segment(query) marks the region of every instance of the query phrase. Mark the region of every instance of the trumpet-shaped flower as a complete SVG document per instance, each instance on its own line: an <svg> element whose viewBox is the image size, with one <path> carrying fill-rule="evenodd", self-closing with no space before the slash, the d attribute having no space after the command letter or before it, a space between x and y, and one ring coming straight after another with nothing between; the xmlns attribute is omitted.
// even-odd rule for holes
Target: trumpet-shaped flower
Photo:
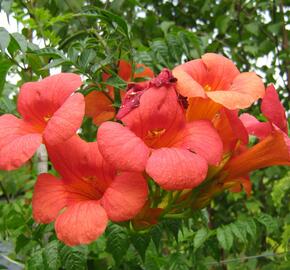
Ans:
<svg viewBox="0 0 290 270"><path fill-rule="evenodd" d="M173 75L178 79L176 88L180 94L188 98L189 106L187 112L187 119L190 121L198 119L211 119L220 108L224 107L230 110L241 109L248 107L264 95L264 86L262 81L254 72L248 72L240 73L232 61L221 55L211 53L207 53L200 59L193 60L178 66L173 71Z"/></svg>
<svg viewBox="0 0 290 270"><path fill-rule="evenodd" d="M98 133L98 142L101 153L108 162L114 165L117 169L124 170L141 172L145 170L161 187L168 190L192 188L201 183L206 177L208 164L216 165L220 161L222 154L222 142L210 121L204 120L186 123L183 105L186 105L183 98L177 95L175 88L176 79L172 75L170 71L165 69L155 78L148 82L130 85L117 116L126 125L124 126L118 123L108 122L103 123L99 128Z"/></svg>
<svg viewBox="0 0 290 270"><path fill-rule="evenodd" d="M73 94L82 83L79 75L68 73L61 73L61 74L50 76L38 82L30 82L26 83L21 87L17 105L18 111L22 118L22 120L10 114L5 114L0 117L0 169L9 170L15 169L19 167L31 158L41 143L57 144L63 142L73 136L81 124L84 113L84 98L82 94L77 93Z"/></svg>
<svg viewBox="0 0 290 270"><path fill-rule="evenodd" d="M115 114L115 108L113 107L114 99L114 90L112 86L107 86L107 92L99 91L93 91L86 96L85 99L86 107L85 111L86 115L93 118L93 122L97 125L99 125L103 122L114 118ZM118 76L128 83L131 79L132 73L132 67L128 62L124 60L119 60ZM133 75L133 79L141 78L146 77L152 78L154 75L153 71L149 68L142 64L137 64L135 73ZM105 81L111 76L107 74L103 74L103 80ZM124 96L123 91L121 91L121 96Z"/></svg>
<svg viewBox="0 0 290 270"><path fill-rule="evenodd" d="M242 114L240 118L244 125L249 135L254 135L260 139L260 142L248 149L244 149L232 157L226 165L224 169L227 173L226 182L237 179L243 179L245 184L249 178L244 176L247 176L251 171L262 168L275 165L290 165L290 140L287 133L287 124L285 110L280 102L279 97L273 85L267 87L265 95L262 101L261 108L263 114L268 120L268 122L260 122L254 117L248 114Z"/></svg>
<svg viewBox="0 0 290 270"><path fill-rule="evenodd" d="M128 220L134 217L144 205L147 199L148 191L146 181L140 173L128 172L123 172L117 173L115 169L106 162L104 160L99 152L97 142L87 143L75 135L63 144L52 146L48 146L48 152L54 166L61 176L61 179L49 174L42 174L39 176L35 186L32 203L33 211L33 215L36 222L46 224L55 221L55 229L58 238L66 244L71 246L81 244L87 244L98 238L104 231L109 220L118 222Z"/></svg>

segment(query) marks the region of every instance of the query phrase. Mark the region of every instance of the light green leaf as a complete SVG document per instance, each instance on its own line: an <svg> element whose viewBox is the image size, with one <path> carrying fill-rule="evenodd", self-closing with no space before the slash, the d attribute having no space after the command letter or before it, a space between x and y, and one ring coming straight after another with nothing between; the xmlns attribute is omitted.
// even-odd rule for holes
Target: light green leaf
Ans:
<svg viewBox="0 0 290 270"><path fill-rule="evenodd" d="M209 231L205 228L204 227L200 229L199 229L195 235L194 240L194 248L197 249L208 239L209 235Z"/></svg>
<svg viewBox="0 0 290 270"><path fill-rule="evenodd" d="M45 246L43 256L44 254L44 259L48 270L52 270L59 269L61 263L60 261L59 252L58 254L59 244L60 244L58 240L54 240L50 242Z"/></svg>
<svg viewBox="0 0 290 270"><path fill-rule="evenodd" d="M11 35L12 39L16 42L19 48L22 52L26 52L27 48L27 41L25 37L19 33L15 32L17 33L12 33Z"/></svg>
<svg viewBox="0 0 290 270"><path fill-rule="evenodd" d="M9 33L5 28L1 27L0 28L0 48L3 54L5 51L5 50L8 46L10 42L10 37Z"/></svg>
<svg viewBox="0 0 290 270"><path fill-rule="evenodd" d="M217 238L219 242L223 249L228 250L230 250L233 244L233 236L230 227L226 226L222 227L219 227L216 232L217 234Z"/></svg>
<svg viewBox="0 0 290 270"><path fill-rule="evenodd" d="M258 222L259 222L265 226L268 233L270 233L274 232L278 230L278 225L276 220L271 216L267 214L263 213L262 213L256 218Z"/></svg>

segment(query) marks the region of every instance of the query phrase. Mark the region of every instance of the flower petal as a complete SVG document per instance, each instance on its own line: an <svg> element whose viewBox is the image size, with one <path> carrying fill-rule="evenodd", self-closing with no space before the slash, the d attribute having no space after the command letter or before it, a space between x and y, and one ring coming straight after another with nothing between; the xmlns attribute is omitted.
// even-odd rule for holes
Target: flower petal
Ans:
<svg viewBox="0 0 290 270"><path fill-rule="evenodd" d="M290 154L284 136L286 135L282 132L278 131L274 131L271 135L268 136L257 144L240 154L232 158L226 165L225 170L228 171L227 179L235 179L243 176L254 170L270 166L277 165L290 165Z"/></svg>
<svg viewBox="0 0 290 270"><path fill-rule="evenodd" d="M206 67L207 75L204 84L210 86L211 90L227 90L230 86L233 81L240 73L233 62L229 59L221 55L213 53L207 53L202 56L202 60Z"/></svg>
<svg viewBox="0 0 290 270"><path fill-rule="evenodd" d="M148 67L142 64L136 64L136 67L135 72L133 77L135 78L133 79L140 78L145 78L145 77L149 78L153 78L154 76L154 72ZM141 70L141 71L138 70L142 69Z"/></svg>
<svg viewBox="0 0 290 270"><path fill-rule="evenodd" d="M199 82L195 81L190 75L181 68L176 67L173 71L173 74L176 79L177 77L176 87L177 91L183 96L188 97L200 97L204 98L206 97L204 89Z"/></svg>
<svg viewBox="0 0 290 270"><path fill-rule="evenodd" d="M31 158L38 148L42 142L42 135L37 132L32 126L20 119L14 116L9 114L5 114L0 117L0 169L7 170L12 170L18 168Z"/></svg>
<svg viewBox="0 0 290 270"><path fill-rule="evenodd" d="M113 106L112 101L102 92L98 91L94 91L85 96L85 114L90 117L92 117L95 124L99 125L103 122L109 120L113 118L115 114L115 110Z"/></svg>
<svg viewBox="0 0 290 270"><path fill-rule="evenodd" d="M67 245L72 246L83 244L88 244L97 239L104 232L107 225L108 219L107 215L105 211L98 201L81 201L70 206L60 215L57 218L55 224L55 228L58 239L62 241Z"/></svg>
<svg viewBox="0 0 290 270"><path fill-rule="evenodd" d="M270 123L266 122L260 122L253 116L247 113L244 113L240 115L240 119L247 130L248 134L253 135L259 138L260 139L262 139L269 135L272 131L272 128Z"/></svg>
<svg viewBox="0 0 290 270"><path fill-rule="evenodd" d="M269 85L271 86L268 86L265 92L265 95L262 101L261 105L261 109L262 113L266 116L269 121L274 124L287 134L288 134L287 121L286 117L285 110L279 99L279 96L275 89L274 85Z"/></svg>
<svg viewBox="0 0 290 270"><path fill-rule="evenodd" d="M99 147L99 149L104 158L116 168L121 170L128 171L133 171L140 172L144 170L150 152L149 148L145 145L143 141L127 128L118 123L112 122L105 122L99 127L97 136L97 140Z"/></svg>
<svg viewBox="0 0 290 270"><path fill-rule="evenodd" d="M116 177L110 186L106 191L101 201L102 206L103 206L110 220L115 221L121 221L128 220L132 218L138 213L145 203L147 199L148 193L148 189L146 181L140 173L133 173L125 172L116 176Z"/></svg>
<svg viewBox="0 0 290 270"><path fill-rule="evenodd" d="M18 110L24 119L40 124L45 124L44 118L52 115L65 101L75 90L81 86L82 82L80 76L76 74L70 73L62 73L50 76L38 82L30 82L23 84L20 90L18 101Z"/></svg>
<svg viewBox="0 0 290 270"><path fill-rule="evenodd" d="M205 179L207 172L207 163L205 159L200 156L189 151L184 149L174 148L161 148L153 152L149 159L146 167L146 171L153 179L156 182L163 188L169 190L177 190L193 188L197 186Z"/></svg>
<svg viewBox="0 0 290 270"><path fill-rule="evenodd" d="M222 157L223 151L223 145L221 140L217 132L210 121L204 120L200 120L198 121L194 121L187 124L184 130L180 132L176 139L178 141L172 146L184 148L194 152L206 159L209 164L213 165L217 165L220 161Z"/></svg>
<svg viewBox="0 0 290 270"><path fill-rule="evenodd" d="M68 98L62 106L56 111L52 117L48 122L44 132L44 139L48 144L53 145L61 143L73 136L80 127L84 116L85 104L83 94L77 93Z"/></svg>
<svg viewBox="0 0 290 270"><path fill-rule="evenodd" d="M237 76L233 81L232 85L230 87L227 91L215 91L207 92L207 96L216 102L222 105L231 110L248 108L250 106L258 99L263 97L264 93L264 86L262 81L255 73L251 72L242 73Z"/></svg>
<svg viewBox="0 0 290 270"><path fill-rule="evenodd" d="M38 223L42 223L46 224L51 222L55 220L59 213L67 204L67 195L65 187L62 180L59 179L52 175L44 173L38 176L38 178L34 188L32 203L33 215L34 220Z"/></svg>

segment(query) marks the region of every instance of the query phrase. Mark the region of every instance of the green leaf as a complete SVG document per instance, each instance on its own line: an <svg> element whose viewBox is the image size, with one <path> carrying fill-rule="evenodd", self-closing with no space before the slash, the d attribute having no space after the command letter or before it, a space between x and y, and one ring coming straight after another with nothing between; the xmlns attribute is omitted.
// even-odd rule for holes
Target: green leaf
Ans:
<svg viewBox="0 0 290 270"><path fill-rule="evenodd" d="M235 222L237 223L232 223L228 225L230 228L232 232L241 242L245 243L247 240L247 233L241 222Z"/></svg>
<svg viewBox="0 0 290 270"><path fill-rule="evenodd" d="M18 253L30 242L30 241L31 240L24 235L22 234L18 236L16 241L15 252Z"/></svg>
<svg viewBox="0 0 290 270"><path fill-rule="evenodd" d="M162 237L162 224L159 223L152 227L150 231L152 240L157 250L158 250L160 245L160 241Z"/></svg>
<svg viewBox="0 0 290 270"><path fill-rule="evenodd" d="M56 59L50 62L50 63L46 65L42 68L40 69L43 70L47 70L51 68L57 67L65 64L72 64L72 62L71 62L66 59Z"/></svg>
<svg viewBox="0 0 290 270"><path fill-rule="evenodd" d="M257 227L255 222L254 219L246 219L248 220L241 221L241 222L244 227L246 231L251 237L253 239L255 239L257 233L256 228Z"/></svg>
<svg viewBox="0 0 290 270"><path fill-rule="evenodd" d="M41 249L34 251L31 255L28 261L27 262L27 268L25 269L34 270L43 270L44 263L43 260L43 250Z"/></svg>
<svg viewBox="0 0 290 270"><path fill-rule="evenodd" d="M136 233L131 236L131 241L133 245L141 257L144 262L145 259L146 251L148 246L150 242L150 238L149 234L140 234Z"/></svg>
<svg viewBox="0 0 290 270"><path fill-rule="evenodd" d="M64 245L60 248L60 254L62 265L62 267L66 270L86 270L87 268L86 264L88 253L88 247L86 246L69 247Z"/></svg>
<svg viewBox="0 0 290 270"><path fill-rule="evenodd" d="M6 58L5 56L1 55L0 56L0 96L1 94L6 80L6 76L8 72L8 71L12 65L11 61Z"/></svg>
<svg viewBox="0 0 290 270"><path fill-rule="evenodd" d="M114 259L115 260L117 265L121 262L122 259L125 255L129 246L129 238L126 229L116 224L112 224L107 228L106 232L107 240L107 245L106 250L112 254Z"/></svg>
<svg viewBox="0 0 290 270"><path fill-rule="evenodd" d="M99 11L104 17L108 22L114 22L122 29L124 34L129 38L128 26L125 20L121 17L117 15L106 10L102 10L100 9Z"/></svg>
<svg viewBox="0 0 290 270"><path fill-rule="evenodd" d="M181 227L181 221L179 220L172 219L168 219L164 221L164 226L166 230L167 228L167 231L173 235L176 241L178 241L178 234L179 230Z"/></svg>
<svg viewBox="0 0 290 270"><path fill-rule="evenodd" d="M195 235L194 240L194 248L197 249L208 239L209 235L209 233L208 229L207 229L203 227L204 228L199 229Z"/></svg>
<svg viewBox="0 0 290 270"><path fill-rule="evenodd" d="M160 27L162 30L165 36L167 34L170 27L175 25L175 23L171 21L163 21L160 25Z"/></svg>
<svg viewBox="0 0 290 270"><path fill-rule="evenodd" d="M5 50L8 46L10 42L10 37L9 33L5 28L1 27L0 28L0 48L3 54L5 51Z"/></svg>
<svg viewBox="0 0 290 270"><path fill-rule="evenodd" d="M218 17L215 23L216 23L217 28L219 29L220 33L224 34L228 28L229 24L231 20L232 19L228 16L222 15Z"/></svg>
<svg viewBox="0 0 290 270"><path fill-rule="evenodd" d="M17 33L12 33L11 35L12 39L16 42L19 48L22 52L26 52L27 48L28 44L27 46L27 41L25 37L21 34L16 32Z"/></svg>
<svg viewBox="0 0 290 270"><path fill-rule="evenodd" d="M66 58L63 52L53 48L42 48L44 49L39 49L32 51L32 53L42 56L46 56L54 58L64 58L64 59Z"/></svg>
<svg viewBox="0 0 290 270"><path fill-rule="evenodd" d="M181 253L177 252L179 253L173 253L170 257L168 264L168 269L173 270L186 270L190 269L190 266L185 255Z"/></svg>
<svg viewBox="0 0 290 270"><path fill-rule="evenodd" d="M89 63L93 61L96 56L96 52L92 49L85 49L81 54L79 63L81 67L85 70L88 68Z"/></svg>
<svg viewBox="0 0 290 270"><path fill-rule="evenodd" d="M247 24L244 26L246 30L250 33L256 35L254 36L258 36L260 34L259 27L258 23L257 22L254 22Z"/></svg>
<svg viewBox="0 0 290 270"><path fill-rule="evenodd" d="M125 89L127 85L127 84L123 79L122 80L119 76L116 75L112 76L106 80L105 84L112 86L118 89Z"/></svg>
<svg viewBox="0 0 290 270"><path fill-rule="evenodd" d="M231 230L228 226L223 226L225 227L220 227L216 230L217 236L217 238L219 242L223 249L228 250L230 250L232 246L233 242L233 236Z"/></svg>
<svg viewBox="0 0 290 270"><path fill-rule="evenodd" d="M274 183L273 188L271 194L271 196L273 200L275 206L279 208L282 206L282 201L284 197L288 194L289 194L290 186L290 172L288 172L285 176L278 181Z"/></svg>
<svg viewBox="0 0 290 270"><path fill-rule="evenodd" d="M2 9L6 12L4 13L8 13L9 14L10 12L13 1L14 0L2 0L1 2L0 0L1 5L1 9L0 10Z"/></svg>
<svg viewBox="0 0 290 270"><path fill-rule="evenodd" d="M268 233L270 233L274 232L278 230L278 225L276 220L271 216L267 214L263 213L262 213L256 218L258 222L259 222L265 226Z"/></svg>
<svg viewBox="0 0 290 270"><path fill-rule="evenodd" d="M59 252L58 254L59 244L60 244L58 240L53 240L46 245L44 251L44 259L48 270L52 270L59 269L61 263L60 261Z"/></svg>

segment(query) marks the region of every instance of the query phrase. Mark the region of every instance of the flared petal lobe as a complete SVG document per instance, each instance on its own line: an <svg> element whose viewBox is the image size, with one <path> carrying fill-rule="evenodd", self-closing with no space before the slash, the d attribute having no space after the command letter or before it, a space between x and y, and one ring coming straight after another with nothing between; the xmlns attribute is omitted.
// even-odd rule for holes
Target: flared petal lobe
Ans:
<svg viewBox="0 0 290 270"><path fill-rule="evenodd" d="M104 232L107 225L108 219L107 215L105 211L98 201L89 200L87 201L81 201L70 206L66 208L64 212L57 217L55 224L55 228L58 239L62 241L67 245L71 246L83 244L88 244L96 239Z"/></svg>
<svg viewBox="0 0 290 270"><path fill-rule="evenodd" d="M116 176L114 180L110 186L105 192L103 197L101 203L105 210L110 220L115 221L123 221L128 220L132 218L138 213L145 203L147 199L148 191L147 183L141 174L137 173L124 172Z"/></svg>
<svg viewBox="0 0 290 270"><path fill-rule="evenodd" d="M147 161L150 153L150 149L146 146L144 142L131 131L127 128L118 123L110 122L105 122L99 127L98 131L97 140L100 152L105 157L103 158L116 168L120 170L127 171L133 171L140 172L144 170Z"/></svg>
<svg viewBox="0 0 290 270"><path fill-rule="evenodd" d="M173 190L190 189L195 187L201 183L205 179L207 172L207 163L205 159L200 156L189 151L184 149L176 148L159 148L161 149L154 150L148 161L146 168L146 172L163 188L169 190Z"/></svg>
<svg viewBox="0 0 290 270"><path fill-rule="evenodd" d="M210 122L211 121L201 120L199 121L195 121L188 123L183 131L179 133L173 146L178 147L184 148L196 153L204 158L211 165L217 165L220 161L222 157L223 149L223 145L221 140L217 132Z"/></svg>
<svg viewBox="0 0 290 270"><path fill-rule="evenodd" d="M33 215L34 220L38 223L42 223L47 224L55 220L59 213L67 204L67 193L63 181L49 174L41 174L38 178L34 188L32 203Z"/></svg>
<svg viewBox="0 0 290 270"><path fill-rule="evenodd" d="M261 110L264 116L266 116L269 121L270 122L274 124L281 129L284 133L288 134L288 131L287 122L285 110L279 99L279 96L275 89L273 85L271 85L267 87L264 98L263 99L261 105Z"/></svg>
<svg viewBox="0 0 290 270"><path fill-rule="evenodd" d="M23 119L35 123L33 124L45 125L45 119L51 117L56 110L58 110L68 97L80 87L82 83L80 76L75 74L69 73L61 73L59 74L50 76L38 82L30 82L23 84L20 90L17 107L20 114L22 115Z"/></svg>
<svg viewBox="0 0 290 270"><path fill-rule="evenodd" d="M233 81L230 87L225 91L215 91L207 92L208 97L214 101L222 105L230 110L240 109L244 109L250 107L255 101L264 96L264 90L265 92L264 86L262 81L255 73L251 72L246 72L238 75Z"/></svg>
<svg viewBox="0 0 290 270"><path fill-rule="evenodd" d="M272 131L272 127L270 123L268 122L262 122L258 121L255 117L247 113L245 113L240 115L240 119L247 130L248 134L251 135L255 136L260 139L263 139L269 135Z"/></svg>
<svg viewBox="0 0 290 270"><path fill-rule="evenodd" d="M61 143L67 140L74 135L81 125L84 116L85 104L83 94L78 93L69 97L64 103L52 116L48 121L47 125L44 132L44 137L45 141L49 144L54 145Z"/></svg>
<svg viewBox="0 0 290 270"><path fill-rule="evenodd" d="M18 118L12 115L7 114L0 117L0 169L7 170L12 170L18 168L31 158L38 148L42 142L42 135L29 124Z"/></svg>
<svg viewBox="0 0 290 270"><path fill-rule="evenodd" d="M225 57L221 55L213 53L207 53L202 56L202 60L206 67L206 71L205 80L202 86L207 85L211 88L210 91L215 90L225 90L229 88L233 81L239 74L239 72L235 65L232 61Z"/></svg>

